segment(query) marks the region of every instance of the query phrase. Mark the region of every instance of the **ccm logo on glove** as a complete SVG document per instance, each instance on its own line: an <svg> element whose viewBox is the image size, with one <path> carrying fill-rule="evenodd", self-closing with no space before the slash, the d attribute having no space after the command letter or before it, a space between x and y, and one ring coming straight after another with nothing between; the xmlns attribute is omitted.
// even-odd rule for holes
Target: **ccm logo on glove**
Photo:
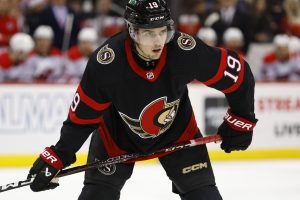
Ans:
<svg viewBox="0 0 300 200"><path fill-rule="evenodd" d="M236 116L229 111L228 110L224 118L224 122L225 120L231 127L232 128L238 131L248 132L249 131L253 131L254 128L256 124L251 122L247 120Z"/></svg>
<svg viewBox="0 0 300 200"><path fill-rule="evenodd" d="M44 161L58 170L62 169L63 168L63 164L59 158L53 151L51 148L47 147L46 147L42 153L40 154L42 155L40 155L43 160Z"/></svg>

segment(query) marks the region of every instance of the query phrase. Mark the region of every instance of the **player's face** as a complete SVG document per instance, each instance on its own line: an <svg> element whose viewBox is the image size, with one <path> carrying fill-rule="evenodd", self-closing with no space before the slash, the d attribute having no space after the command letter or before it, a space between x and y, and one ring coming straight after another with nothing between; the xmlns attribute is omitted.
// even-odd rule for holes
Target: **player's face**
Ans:
<svg viewBox="0 0 300 200"><path fill-rule="evenodd" d="M94 42L88 41L82 41L80 42L79 43L79 49L82 54L87 57L89 57L97 47Z"/></svg>
<svg viewBox="0 0 300 200"><path fill-rule="evenodd" d="M14 58L14 62L18 63L22 62L28 57L29 53L30 52L17 51L15 51L12 53Z"/></svg>
<svg viewBox="0 0 300 200"><path fill-rule="evenodd" d="M161 27L152 29L139 29L137 37L137 50L144 56L148 58L153 60L155 59L159 59L167 39L167 35L168 31L166 26L163 26L165 27Z"/></svg>
<svg viewBox="0 0 300 200"><path fill-rule="evenodd" d="M289 57L289 50L288 46L277 46L275 50L275 53L278 59L278 60L283 61L288 59Z"/></svg>
<svg viewBox="0 0 300 200"><path fill-rule="evenodd" d="M35 44L35 48L38 53L42 54L46 54L48 53L50 49L52 44L52 40L51 39L39 38L40 39L36 39Z"/></svg>

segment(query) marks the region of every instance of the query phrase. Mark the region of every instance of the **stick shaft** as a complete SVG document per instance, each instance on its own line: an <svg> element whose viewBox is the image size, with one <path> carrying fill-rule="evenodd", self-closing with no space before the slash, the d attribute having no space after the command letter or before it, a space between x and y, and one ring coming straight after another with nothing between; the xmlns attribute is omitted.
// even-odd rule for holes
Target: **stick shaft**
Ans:
<svg viewBox="0 0 300 200"><path fill-rule="evenodd" d="M216 135L199 138L188 141L184 143L172 145L172 146L158 150L154 152L147 154L139 154L135 153L129 154L125 154L120 156L109 158L105 160L101 160L91 163L79 166L66 169L63 170L58 173L56 177L62 177L81 172L85 171L89 169L95 168L100 166L109 165L126 162L131 162L145 158L145 157L158 155L162 153L174 152L175 151L188 148L213 142L221 141L222 139L220 135L216 134ZM0 193L3 192L10 190L15 189L29 185L33 182L34 178L30 178L32 179L27 179L25 180L7 184L2 186L0 186Z"/></svg>
<svg viewBox="0 0 300 200"><path fill-rule="evenodd" d="M3 192L14 189L23 187L29 185L33 182L33 180L35 179L31 178L29 179L28 179L21 181L16 182L7 184L2 186L0 186L0 193Z"/></svg>
<svg viewBox="0 0 300 200"><path fill-rule="evenodd" d="M95 167L114 164L133 161L142 159L143 157L154 156L162 153L166 153L175 151L191 147L219 141L221 140L221 136L217 134L216 135L199 138L188 141L184 143L178 144L173 145L169 147L161 149L151 153L145 155L133 153L134 154L125 154L120 156L109 158L106 160L101 160L91 163L88 164L62 170L56 177L61 177L81 172L91 168L95 168Z"/></svg>

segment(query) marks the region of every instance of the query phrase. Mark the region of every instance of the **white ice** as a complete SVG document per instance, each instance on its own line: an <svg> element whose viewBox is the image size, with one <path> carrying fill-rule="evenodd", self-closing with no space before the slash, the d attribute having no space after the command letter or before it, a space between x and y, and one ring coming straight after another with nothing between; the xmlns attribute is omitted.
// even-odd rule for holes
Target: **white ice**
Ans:
<svg viewBox="0 0 300 200"><path fill-rule="evenodd" d="M218 187L222 195L224 200L300 200L300 160L281 160L277 161L265 161L223 162L213 162L213 166ZM151 165L136 165L134 172L131 178L124 187L121 194L121 200L179 200L180 198L171 192L171 184L161 166L157 164ZM34 193L27 187L17 189L0 193L0 200L51 200L55 199L60 200L76 200L81 190L83 179L83 173L65 177L60 179L60 186L54 190L44 192ZM28 169L2 169L0 171L0 185L25 179Z"/></svg>

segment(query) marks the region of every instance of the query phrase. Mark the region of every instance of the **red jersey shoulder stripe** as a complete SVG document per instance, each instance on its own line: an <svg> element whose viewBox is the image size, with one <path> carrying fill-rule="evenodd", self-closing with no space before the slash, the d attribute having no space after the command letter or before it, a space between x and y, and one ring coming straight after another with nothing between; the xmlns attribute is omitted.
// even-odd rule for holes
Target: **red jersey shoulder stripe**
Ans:
<svg viewBox="0 0 300 200"><path fill-rule="evenodd" d="M206 81L202 83L208 86L213 84L217 82L222 78L227 65L226 62L227 55L227 51L223 48L220 48L221 52L221 59L218 72L217 73L215 76L207 81Z"/></svg>
<svg viewBox="0 0 300 200"><path fill-rule="evenodd" d="M111 102L101 104L96 102L96 101L86 95L83 91L80 85L79 85L77 90L78 94L79 92L80 100L83 102L87 105L95 110L99 111L107 109L111 104Z"/></svg>
<svg viewBox="0 0 300 200"><path fill-rule="evenodd" d="M227 93L231 93L237 90L240 86L243 81L244 77L244 58L243 60L241 56L239 56L239 58L241 65L241 69L238 77L239 77L236 83L231 86L228 88L221 91L222 92L226 94Z"/></svg>

